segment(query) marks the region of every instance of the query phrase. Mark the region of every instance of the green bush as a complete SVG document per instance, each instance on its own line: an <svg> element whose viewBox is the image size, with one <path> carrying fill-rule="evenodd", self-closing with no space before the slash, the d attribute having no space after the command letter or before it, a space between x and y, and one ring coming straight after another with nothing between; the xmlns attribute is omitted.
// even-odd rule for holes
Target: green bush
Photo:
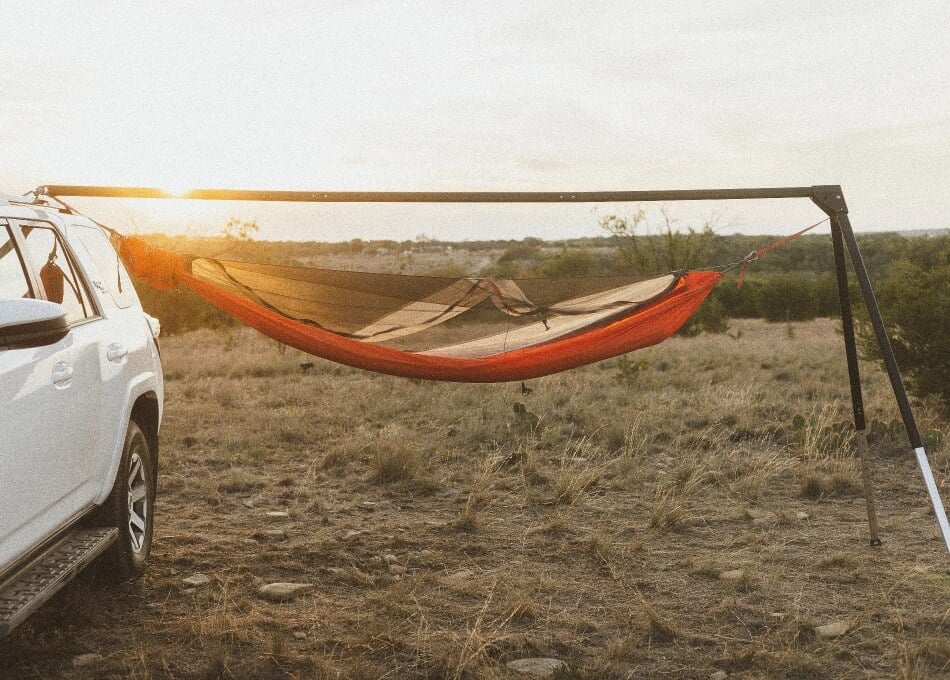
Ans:
<svg viewBox="0 0 950 680"><path fill-rule="evenodd" d="M498 263L505 263L514 261L529 260L540 260L543 256L543 252L540 246L533 242L521 242L508 247L501 255L498 259Z"/></svg>
<svg viewBox="0 0 950 680"><path fill-rule="evenodd" d="M585 248L575 248L564 250L543 262L540 271L543 277L579 277L596 275L603 273L603 263L589 250Z"/></svg>
<svg viewBox="0 0 950 680"><path fill-rule="evenodd" d="M792 321L805 321L815 318L815 293L813 284L802 277L787 275L773 275L764 281L757 292L758 298L757 303L759 311L762 317L771 322Z"/></svg>
<svg viewBox="0 0 950 680"><path fill-rule="evenodd" d="M518 278L536 276L538 268L546 256L541 246L542 242L538 239L527 238L506 248L496 261L495 265L489 268L485 273L489 275L501 278Z"/></svg>
<svg viewBox="0 0 950 680"><path fill-rule="evenodd" d="M950 237L930 239L926 256L918 256L915 263L904 257L890 266L884 279L874 284L876 295L895 356L911 391L919 396L932 396L938 398L946 412L950 413ZM859 331L864 357L880 359L876 340L865 313L862 313Z"/></svg>
<svg viewBox="0 0 950 680"><path fill-rule="evenodd" d="M821 317L838 316L839 305L836 279L833 274L774 274L749 276L740 290L731 276L713 292L722 306L724 316L732 318L763 318L771 322L803 321Z"/></svg>
<svg viewBox="0 0 950 680"><path fill-rule="evenodd" d="M725 333L730 329L729 322L722 303L714 290L704 303L690 318L678 333L684 336L691 337L704 332L709 333Z"/></svg>

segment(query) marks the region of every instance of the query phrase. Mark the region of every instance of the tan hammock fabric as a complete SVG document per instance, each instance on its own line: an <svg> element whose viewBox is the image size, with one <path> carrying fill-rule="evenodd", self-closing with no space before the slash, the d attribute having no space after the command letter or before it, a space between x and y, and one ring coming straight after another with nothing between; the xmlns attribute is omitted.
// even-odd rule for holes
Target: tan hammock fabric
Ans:
<svg viewBox="0 0 950 680"><path fill-rule="evenodd" d="M136 238L120 237L119 248L131 271L161 288L183 285L238 319L287 344L328 359L364 369L408 377L469 382L491 382L526 379L572 368L654 344L677 332L722 277L718 272L679 272L642 280L625 276L510 280L506 279L409 276L255 264L185 256L153 248Z"/></svg>

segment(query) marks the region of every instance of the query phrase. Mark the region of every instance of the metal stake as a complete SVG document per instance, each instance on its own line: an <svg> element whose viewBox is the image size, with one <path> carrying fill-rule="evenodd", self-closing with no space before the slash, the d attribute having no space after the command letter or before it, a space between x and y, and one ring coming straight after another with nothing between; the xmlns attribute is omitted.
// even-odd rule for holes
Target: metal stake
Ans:
<svg viewBox="0 0 950 680"><path fill-rule="evenodd" d="M869 450L866 430L862 429L856 432L855 440L861 466L862 483L866 504L869 527L870 546L879 546L882 542L879 536L879 529L874 496L872 472L869 462Z"/></svg>

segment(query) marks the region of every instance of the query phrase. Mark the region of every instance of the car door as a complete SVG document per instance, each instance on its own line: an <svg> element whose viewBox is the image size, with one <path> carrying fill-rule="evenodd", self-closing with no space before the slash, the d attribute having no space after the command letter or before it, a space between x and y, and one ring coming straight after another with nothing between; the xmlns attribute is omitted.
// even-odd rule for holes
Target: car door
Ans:
<svg viewBox="0 0 950 680"><path fill-rule="evenodd" d="M93 461L99 445L101 376L99 366L101 318L73 261L51 223L10 219L0 229L0 273L0 295L15 297L27 296L57 301L65 308L70 331L61 341L45 347L0 349L0 421L3 425L0 437L0 566L26 553L89 505L97 490ZM50 272L56 267L64 274L59 285Z"/></svg>
<svg viewBox="0 0 950 680"><path fill-rule="evenodd" d="M151 339L150 330L137 303L133 284L105 233L97 226L75 222L65 218L66 223L64 236L85 273L99 305L101 314L108 319L109 335L102 338L106 344L105 361L100 357L102 384L100 433L103 444L103 452L98 461L101 480L106 475L113 460L110 454L124 441L127 423L122 417L128 406L130 386L154 369L150 363L151 353L148 344Z"/></svg>

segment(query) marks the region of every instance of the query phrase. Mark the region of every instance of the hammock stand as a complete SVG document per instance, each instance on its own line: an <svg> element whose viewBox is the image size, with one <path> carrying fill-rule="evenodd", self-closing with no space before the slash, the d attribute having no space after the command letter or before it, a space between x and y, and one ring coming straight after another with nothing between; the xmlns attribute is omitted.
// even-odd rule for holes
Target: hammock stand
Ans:
<svg viewBox="0 0 950 680"><path fill-rule="evenodd" d="M638 191L559 192L358 192L336 191L278 191L198 189L176 194L153 188L43 185L32 192L37 198L82 197L117 198L168 198L206 200L299 202L458 203L562 203L769 199L806 198L815 203L830 219L846 360L848 368L856 444L861 462L871 546L881 545L867 457L868 449L866 423L845 256L846 249L861 291L910 444L913 449L927 489L946 548L950 554L950 526L922 440L850 220L843 192L839 185L820 185L803 187Z"/></svg>

